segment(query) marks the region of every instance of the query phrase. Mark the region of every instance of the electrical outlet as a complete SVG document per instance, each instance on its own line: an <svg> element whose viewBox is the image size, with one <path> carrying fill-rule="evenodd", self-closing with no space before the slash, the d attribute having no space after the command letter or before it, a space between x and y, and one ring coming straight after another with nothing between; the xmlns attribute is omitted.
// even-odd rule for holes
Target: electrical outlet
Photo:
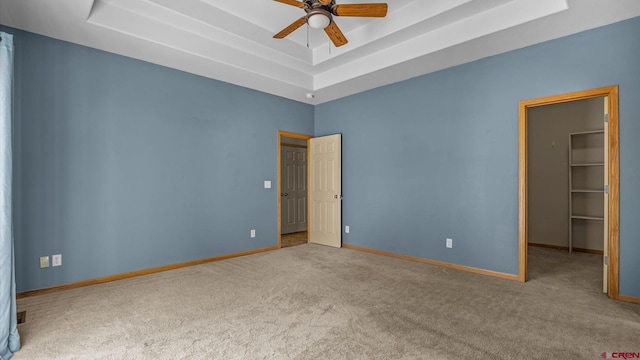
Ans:
<svg viewBox="0 0 640 360"><path fill-rule="evenodd" d="M26 322L26 311L21 311L17 312L17 324L21 324Z"/></svg>
<svg viewBox="0 0 640 360"><path fill-rule="evenodd" d="M453 240L451 238L447 238L446 241L446 248L452 248L453 244Z"/></svg>
<svg viewBox="0 0 640 360"><path fill-rule="evenodd" d="M57 255L52 255L52 266L54 267L63 265L62 264L62 255L60 254L55 254Z"/></svg>
<svg viewBox="0 0 640 360"><path fill-rule="evenodd" d="M349 233L350 232L350 228L347 224L347 226L345 226L345 233Z"/></svg>
<svg viewBox="0 0 640 360"><path fill-rule="evenodd" d="M40 259L40 268L45 268L49 267L49 256L41 256Z"/></svg>
<svg viewBox="0 0 640 360"><path fill-rule="evenodd" d="M250 233L250 237L253 238L257 237L256 236L256 230L254 229L252 229Z"/></svg>

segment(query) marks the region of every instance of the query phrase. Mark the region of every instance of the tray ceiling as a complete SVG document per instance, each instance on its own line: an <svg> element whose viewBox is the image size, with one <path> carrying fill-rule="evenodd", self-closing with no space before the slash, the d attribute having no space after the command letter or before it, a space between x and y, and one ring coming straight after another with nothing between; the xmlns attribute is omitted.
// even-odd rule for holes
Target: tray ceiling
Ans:
<svg viewBox="0 0 640 360"><path fill-rule="evenodd" d="M335 20L349 40L348 44L339 48L333 47L323 31L302 27L283 40L273 39L273 35L303 15L303 11L295 7L267 0L0 0L0 24L150 62L311 104L317 104L449 67L615 22L640 15L640 0L388 0L389 12L385 19L336 17ZM337 0L338 3L376 2L376 0Z"/></svg>

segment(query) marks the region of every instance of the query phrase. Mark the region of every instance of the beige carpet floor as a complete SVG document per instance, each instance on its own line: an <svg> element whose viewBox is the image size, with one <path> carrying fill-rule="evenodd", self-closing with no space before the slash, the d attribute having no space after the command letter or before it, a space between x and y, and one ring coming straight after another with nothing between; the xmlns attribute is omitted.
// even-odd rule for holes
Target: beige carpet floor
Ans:
<svg viewBox="0 0 640 360"><path fill-rule="evenodd" d="M27 311L27 321L19 326L24 348L13 356L15 360L34 359L597 359L605 351L640 351L640 306L611 300L600 292L599 256L588 254L567 254L556 250L530 248L530 271L532 280L525 284L356 251L307 244L284 249L105 284L18 300L18 309Z"/></svg>

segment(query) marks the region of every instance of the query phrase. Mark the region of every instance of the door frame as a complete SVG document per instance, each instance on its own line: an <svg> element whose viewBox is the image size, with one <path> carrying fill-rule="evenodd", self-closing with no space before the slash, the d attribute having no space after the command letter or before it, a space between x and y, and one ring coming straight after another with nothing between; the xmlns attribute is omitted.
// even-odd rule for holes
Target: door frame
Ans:
<svg viewBox="0 0 640 360"><path fill-rule="evenodd" d="M282 245L281 241L282 235L281 233L282 229L281 219L282 221L282 212L281 195L280 197L281 189L281 151L282 137L287 137L307 140L307 160L308 162L309 140L314 136L303 134L290 132L279 130L277 137L277 209L277 230L278 242L277 247L281 249ZM309 195L309 165L307 162L307 174L306 178L307 186L307 208L306 212L307 224L307 232L310 226L309 221L309 201L308 203Z"/></svg>
<svg viewBox="0 0 640 360"><path fill-rule="evenodd" d="M526 283L528 266L527 250L528 244L527 234L528 224L527 203L528 199L527 188L528 175L527 166L528 159L527 148L528 109L534 107L599 97L608 97L609 112L608 129L608 182L609 188L608 219L608 297L618 300L619 294L619 138L618 85L611 86L521 101L519 103L519 158L518 163L519 197L519 269L518 280Z"/></svg>

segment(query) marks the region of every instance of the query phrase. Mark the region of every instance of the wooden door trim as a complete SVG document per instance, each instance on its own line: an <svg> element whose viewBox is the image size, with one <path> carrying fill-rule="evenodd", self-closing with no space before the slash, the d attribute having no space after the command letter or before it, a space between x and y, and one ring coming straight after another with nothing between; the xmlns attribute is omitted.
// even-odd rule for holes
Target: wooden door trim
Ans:
<svg viewBox="0 0 640 360"><path fill-rule="evenodd" d="M518 171L519 183L519 268L518 281L525 282L527 278L527 164L527 113L528 108L591 98L598 97L608 97L609 109L609 132L608 136L609 146L609 175L608 179L609 191L609 202L608 206L609 216L608 222L609 228L609 241L608 294L610 298L619 299L619 120L618 85L587 90L521 101L519 103L519 167Z"/></svg>
<svg viewBox="0 0 640 360"><path fill-rule="evenodd" d="M281 234L282 228L281 219L282 215L281 213L282 209L280 191L281 193L281 154L282 136L287 137L306 140L308 145L309 139L313 138L313 136L304 134L290 132L279 130L277 137L277 189L276 197L277 195L277 235L278 241L277 248L281 248ZM309 164L307 163L307 201L308 203L309 180L308 174ZM307 207L306 215L307 219L307 229L310 225L309 220L309 212ZM307 162L308 160L308 153L307 155Z"/></svg>

